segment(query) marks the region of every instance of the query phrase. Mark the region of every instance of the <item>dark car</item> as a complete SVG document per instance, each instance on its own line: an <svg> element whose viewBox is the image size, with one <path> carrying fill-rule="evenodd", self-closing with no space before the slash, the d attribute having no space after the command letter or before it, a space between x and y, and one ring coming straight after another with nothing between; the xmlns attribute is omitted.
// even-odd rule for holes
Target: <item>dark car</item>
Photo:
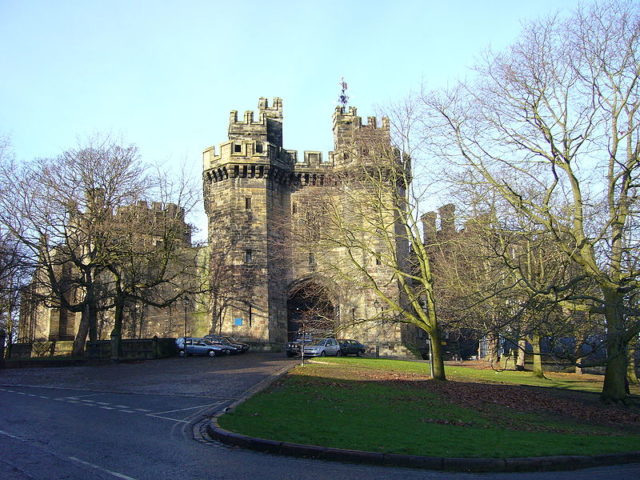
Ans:
<svg viewBox="0 0 640 480"><path fill-rule="evenodd" d="M303 335L298 335L298 337L291 341L287 343L285 348L286 354L289 357L297 356L301 354L303 346L313 342L312 338L308 333Z"/></svg>
<svg viewBox="0 0 640 480"><path fill-rule="evenodd" d="M220 337L224 339L232 345L240 350L240 353L244 353L250 349L250 345L239 341L233 337L227 336Z"/></svg>
<svg viewBox="0 0 640 480"><path fill-rule="evenodd" d="M223 337L218 336L214 335L207 335L203 338L212 344L217 346L221 349L222 353L226 354L226 355L239 353L241 352L241 348L234 345L227 340Z"/></svg>
<svg viewBox="0 0 640 480"><path fill-rule="evenodd" d="M343 356L350 355L354 355L359 356L364 355L366 350L366 346L355 340L349 339L339 339L341 353Z"/></svg>

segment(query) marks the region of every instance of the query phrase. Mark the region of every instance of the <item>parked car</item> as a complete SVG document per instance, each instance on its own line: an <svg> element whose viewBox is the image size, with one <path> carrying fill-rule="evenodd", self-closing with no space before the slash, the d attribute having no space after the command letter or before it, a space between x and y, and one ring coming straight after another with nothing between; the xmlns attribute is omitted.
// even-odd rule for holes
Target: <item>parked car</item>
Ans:
<svg viewBox="0 0 640 480"><path fill-rule="evenodd" d="M226 355L239 353L242 352L240 348L232 344L227 340L225 338L213 335L207 335L203 338L209 342L220 347L222 349L222 353L226 354Z"/></svg>
<svg viewBox="0 0 640 480"><path fill-rule="evenodd" d="M341 348L339 342L334 338L325 338L304 346L304 356L341 356Z"/></svg>
<svg viewBox="0 0 640 480"><path fill-rule="evenodd" d="M223 338L230 342L233 345L240 348L240 353L244 353L250 349L250 345L239 341L233 337L228 336L224 336Z"/></svg>
<svg viewBox="0 0 640 480"><path fill-rule="evenodd" d="M355 340L349 339L339 339L338 341L340 345L341 354L346 356L347 355L353 355L360 356L365 354L366 350L366 346Z"/></svg>
<svg viewBox="0 0 640 480"><path fill-rule="evenodd" d="M313 342L312 338L308 333L303 335L299 335L293 340L287 343L285 348L286 354L289 357L297 356L301 354L303 346Z"/></svg>
<svg viewBox="0 0 640 480"><path fill-rule="evenodd" d="M250 346L247 344L239 341L232 337L227 336L215 335L207 335L203 338L209 339L213 341L222 341L224 344L232 346L237 350L237 353L243 353L249 350Z"/></svg>
<svg viewBox="0 0 640 480"><path fill-rule="evenodd" d="M224 349L219 346L214 344L203 338L185 337L187 338L181 337L176 340L176 344L180 356L197 355L207 355L214 358L217 354L222 354Z"/></svg>

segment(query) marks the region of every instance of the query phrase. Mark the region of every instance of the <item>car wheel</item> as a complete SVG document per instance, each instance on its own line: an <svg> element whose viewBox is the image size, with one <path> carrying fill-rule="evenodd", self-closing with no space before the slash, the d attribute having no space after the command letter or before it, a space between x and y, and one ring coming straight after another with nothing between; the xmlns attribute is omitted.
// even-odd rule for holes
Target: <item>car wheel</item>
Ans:
<svg viewBox="0 0 640 480"><path fill-rule="evenodd" d="M321 357L324 357L326 355L324 349L320 354Z"/></svg>
<svg viewBox="0 0 640 480"><path fill-rule="evenodd" d="M340 351L339 349L336 353L337 358L338 357L341 357L342 355L341 349Z"/></svg>
<svg viewBox="0 0 640 480"><path fill-rule="evenodd" d="M215 351L211 350L209 350L208 355L210 357L215 357Z"/></svg>
<svg viewBox="0 0 640 480"><path fill-rule="evenodd" d="M363 352L361 352L360 350L356 352L356 356L359 357L361 356Z"/></svg>
<svg viewBox="0 0 640 480"><path fill-rule="evenodd" d="M184 357L185 355L185 351L183 350L179 350L179 356Z"/></svg>

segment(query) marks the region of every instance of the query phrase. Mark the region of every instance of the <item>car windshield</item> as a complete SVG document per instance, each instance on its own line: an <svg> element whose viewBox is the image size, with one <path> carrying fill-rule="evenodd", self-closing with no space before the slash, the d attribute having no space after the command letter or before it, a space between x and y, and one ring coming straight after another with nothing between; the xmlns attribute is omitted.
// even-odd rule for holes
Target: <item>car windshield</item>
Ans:
<svg viewBox="0 0 640 480"><path fill-rule="evenodd" d="M325 340L315 340L309 345L314 346L324 346L325 344Z"/></svg>

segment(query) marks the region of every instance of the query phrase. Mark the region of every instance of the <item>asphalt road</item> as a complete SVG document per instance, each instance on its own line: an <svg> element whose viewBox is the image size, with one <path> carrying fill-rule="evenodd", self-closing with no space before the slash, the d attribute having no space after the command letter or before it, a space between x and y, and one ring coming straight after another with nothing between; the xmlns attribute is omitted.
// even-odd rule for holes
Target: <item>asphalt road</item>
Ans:
<svg viewBox="0 0 640 480"><path fill-rule="evenodd" d="M8 480L105 479L258 479L262 480L347 479L387 479L391 480L436 479L474 479L565 480L577 478L591 480L640 478L640 465L627 465L566 472L511 474L468 474L356 465L277 456L228 447L207 439L203 428L209 417L241 397L254 386L292 363L281 355L250 353L246 355L213 359L191 357L106 366L3 370L0 375L0 478Z"/></svg>

